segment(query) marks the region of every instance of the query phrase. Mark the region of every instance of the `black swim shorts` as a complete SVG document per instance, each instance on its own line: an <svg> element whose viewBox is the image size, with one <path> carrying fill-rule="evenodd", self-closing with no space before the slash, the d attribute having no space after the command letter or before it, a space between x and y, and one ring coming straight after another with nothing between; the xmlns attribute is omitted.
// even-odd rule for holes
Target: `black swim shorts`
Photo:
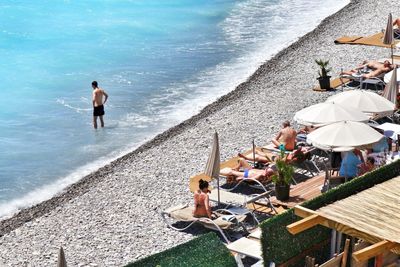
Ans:
<svg viewBox="0 0 400 267"><path fill-rule="evenodd" d="M99 105L101 106L94 107L93 116L102 116L106 113L104 111L104 107L103 105Z"/></svg>

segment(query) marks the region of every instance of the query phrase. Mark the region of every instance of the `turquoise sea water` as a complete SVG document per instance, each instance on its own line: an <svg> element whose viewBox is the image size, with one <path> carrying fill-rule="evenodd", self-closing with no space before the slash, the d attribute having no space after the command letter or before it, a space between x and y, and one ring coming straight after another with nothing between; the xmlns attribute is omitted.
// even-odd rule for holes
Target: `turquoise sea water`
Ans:
<svg viewBox="0 0 400 267"><path fill-rule="evenodd" d="M33 204L50 197L64 187L119 156L133 149L153 136L195 114L206 105L232 90L256 70L259 65L283 48L317 26L321 20L347 4L349 0L251 0L175 1L103 0L73 1L66 0L20 1L3 0L0 4L0 77L1 81L0 114L0 216L8 215L19 208ZM106 106L105 129L92 130L91 85L93 79L111 95Z"/></svg>

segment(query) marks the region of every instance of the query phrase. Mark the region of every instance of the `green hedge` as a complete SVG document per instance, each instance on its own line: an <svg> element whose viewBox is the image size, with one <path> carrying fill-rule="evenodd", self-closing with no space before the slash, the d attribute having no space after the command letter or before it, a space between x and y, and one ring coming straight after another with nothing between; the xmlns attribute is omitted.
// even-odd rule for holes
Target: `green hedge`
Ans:
<svg viewBox="0 0 400 267"><path fill-rule="evenodd" d="M183 266L192 267L200 266L221 267L236 267L237 265L235 259L226 247L220 240L218 236L214 232L210 232L192 240L162 252L150 256L141 260L125 265L128 267L173 267Z"/></svg>
<svg viewBox="0 0 400 267"><path fill-rule="evenodd" d="M293 208L268 220L263 222L260 226L262 230L262 239L261 237L263 255L265 266L268 266L270 261L281 264L298 255L304 251L330 237L330 229L321 226L317 226L296 235L292 235L286 230L286 226L302 218L295 215ZM347 197L369 188L400 175L400 160L382 167L330 190L323 194L302 204L305 207L314 210L327 205L336 201Z"/></svg>

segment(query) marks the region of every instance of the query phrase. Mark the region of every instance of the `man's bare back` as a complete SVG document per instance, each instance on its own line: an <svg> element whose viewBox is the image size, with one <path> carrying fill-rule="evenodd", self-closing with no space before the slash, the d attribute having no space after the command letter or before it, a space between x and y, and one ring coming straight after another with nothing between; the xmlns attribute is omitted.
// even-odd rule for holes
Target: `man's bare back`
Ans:
<svg viewBox="0 0 400 267"><path fill-rule="evenodd" d="M104 96L108 95L100 88L95 88L93 92L93 106L95 107L103 105L106 102L104 101L103 103L103 96Z"/></svg>
<svg viewBox="0 0 400 267"><path fill-rule="evenodd" d="M293 150L295 146L297 133L294 129L290 127L290 123L289 121L285 121L282 126L284 127L279 131L279 132L277 136L273 139L272 138L272 143L277 147L282 144L284 145L286 150Z"/></svg>

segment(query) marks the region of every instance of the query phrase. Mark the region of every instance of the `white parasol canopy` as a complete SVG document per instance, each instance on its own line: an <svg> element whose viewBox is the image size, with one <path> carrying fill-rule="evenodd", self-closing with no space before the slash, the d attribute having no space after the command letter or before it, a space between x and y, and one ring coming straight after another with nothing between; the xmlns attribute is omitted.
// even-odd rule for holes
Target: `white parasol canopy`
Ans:
<svg viewBox="0 0 400 267"><path fill-rule="evenodd" d="M383 97L373 92L362 90L352 90L348 91L342 92L328 98L325 102L334 102L343 106L347 107L351 107L373 116L376 114L381 115L388 114L392 114L395 108L395 104Z"/></svg>
<svg viewBox="0 0 400 267"><path fill-rule="evenodd" d="M334 123L317 129L307 135L307 142L310 143L314 146L324 150L339 151L348 151L357 148L363 147L374 144L380 141L384 136L371 127L364 123L359 122L345 121Z"/></svg>
<svg viewBox="0 0 400 267"><path fill-rule="evenodd" d="M308 126L312 125L317 127L345 120L354 121L364 122L368 121L369 117L359 110L353 108L345 107L341 105L334 102L325 102L310 106L299 111L295 113L294 119L297 123Z"/></svg>

